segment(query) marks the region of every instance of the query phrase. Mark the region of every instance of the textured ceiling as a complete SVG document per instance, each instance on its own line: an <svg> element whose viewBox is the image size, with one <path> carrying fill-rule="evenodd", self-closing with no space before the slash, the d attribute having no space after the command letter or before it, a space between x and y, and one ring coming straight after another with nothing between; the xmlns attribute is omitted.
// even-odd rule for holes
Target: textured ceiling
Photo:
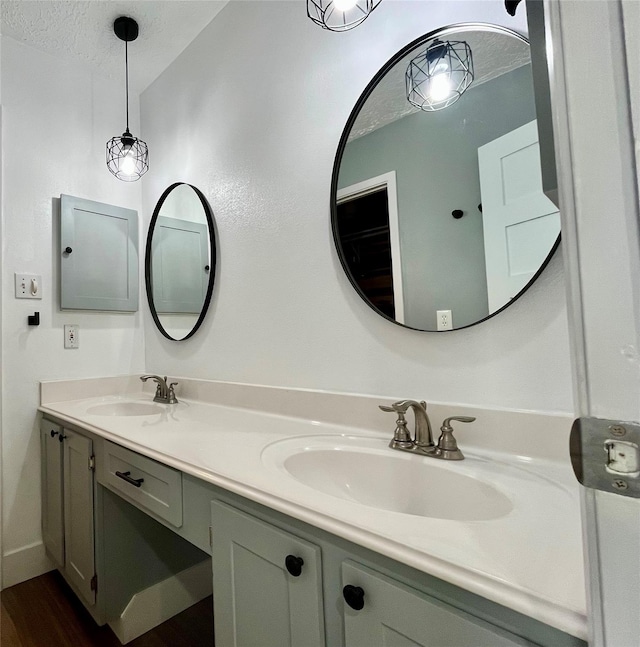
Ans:
<svg viewBox="0 0 640 647"><path fill-rule="evenodd" d="M355 139L415 112L419 112L418 108L413 107L406 98L405 73L411 59L424 51L425 46L421 45L406 56L390 70L375 88L360 111L349 136L349 140ZM470 89L530 62L529 45L517 38L507 34L487 31L469 31L458 35L448 34L443 40L463 40L468 43L472 51L474 67L474 81Z"/></svg>
<svg viewBox="0 0 640 647"><path fill-rule="evenodd" d="M3 0L0 3L0 21L2 33L26 44L59 56L88 64L108 78L124 78L124 43L113 34L113 21L120 15L132 16L139 24L140 32L138 39L129 45L130 86L132 93L140 93L174 60L226 4L227 0Z"/></svg>

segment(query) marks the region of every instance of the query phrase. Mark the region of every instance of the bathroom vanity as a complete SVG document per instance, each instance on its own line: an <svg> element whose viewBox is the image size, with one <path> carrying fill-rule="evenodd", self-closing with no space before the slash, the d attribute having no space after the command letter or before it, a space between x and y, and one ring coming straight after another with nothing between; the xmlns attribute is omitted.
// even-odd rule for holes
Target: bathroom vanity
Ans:
<svg viewBox="0 0 640 647"><path fill-rule="evenodd" d="M108 622L124 643L209 594L213 578L216 644L306 647L328 645L422 644L444 646L583 645L586 629L578 496L568 466L539 455L540 440L549 433L548 451L563 446L557 432L569 421L542 415L430 406L432 424L449 415L475 413L480 424L457 435L468 458L453 465L388 449L390 420L377 410L378 398L179 379L178 405L154 404L151 389L132 377L41 383L41 438L43 453L43 536L48 553L98 623ZM496 419L515 427L498 452L490 450ZM535 425L543 425L537 438L526 440Z"/></svg>

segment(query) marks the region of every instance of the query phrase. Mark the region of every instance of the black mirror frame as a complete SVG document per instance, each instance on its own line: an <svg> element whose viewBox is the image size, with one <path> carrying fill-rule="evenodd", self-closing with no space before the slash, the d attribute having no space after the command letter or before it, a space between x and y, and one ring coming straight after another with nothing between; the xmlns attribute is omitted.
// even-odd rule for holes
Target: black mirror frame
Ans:
<svg viewBox="0 0 640 647"><path fill-rule="evenodd" d="M196 186L183 182L176 182L168 187L163 193L156 204L149 226L145 251L145 284L148 302L152 317L156 326L162 335L171 341L183 341L192 337L202 324L209 307L214 287L217 255L213 213L204 195ZM190 186L199 198L206 217L208 228L211 254L208 286L204 301L198 319L189 333L184 337L177 339L168 334L160 320L153 301L151 274L151 257L153 232L163 203L174 189L182 185Z"/></svg>
<svg viewBox="0 0 640 647"><path fill-rule="evenodd" d="M340 139L334 162L331 184L331 225L335 247L344 272L357 293L375 313L394 324L407 329L428 333L449 333L477 325L490 319L502 312L522 296L539 277L550 261L560 244L562 238L560 233L539 269L517 295L499 309L474 323L444 331L426 330L406 325L393 319L376 308L360 288L352 274L341 246L338 229L337 196L340 167L350 132L361 110L377 85L394 66L414 49L437 37L474 30L483 30L506 34L514 37L529 45L529 39L508 28L488 23L458 23L436 29L414 40L390 58L376 74L363 91L350 114Z"/></svg>

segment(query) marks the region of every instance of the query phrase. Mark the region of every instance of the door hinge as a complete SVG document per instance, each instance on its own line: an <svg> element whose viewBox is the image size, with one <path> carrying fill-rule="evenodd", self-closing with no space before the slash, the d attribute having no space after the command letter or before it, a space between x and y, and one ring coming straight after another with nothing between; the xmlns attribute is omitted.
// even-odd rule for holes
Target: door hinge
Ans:
<svg viewBox="0 0 640 647"><path fill-rule="evenodd" d="M574 473L579 482L586 487L640 499L640 423L584 417L575 420L572 426L570 438L570 455Z"/></svg>
<svg viewBox="0 0 640 647"><path fill-rule="evenodd" d="M89 458L89 470L94 471L95 471L95 455L91 455Z"/></svg>
<svg viewBox="0 0 640 647"><path fill-rule="evenodd" d="M211 526L208 527L209 537L209 543L210 547L213 547L213 531Z"/></svg>
<svg viewBox="0 0 640 647"><path fill-rule="evenodd" d="M90 589L95 592L97 593L98 585L97 574L93 574L95 575L91 578L90 585Z"/></svg>

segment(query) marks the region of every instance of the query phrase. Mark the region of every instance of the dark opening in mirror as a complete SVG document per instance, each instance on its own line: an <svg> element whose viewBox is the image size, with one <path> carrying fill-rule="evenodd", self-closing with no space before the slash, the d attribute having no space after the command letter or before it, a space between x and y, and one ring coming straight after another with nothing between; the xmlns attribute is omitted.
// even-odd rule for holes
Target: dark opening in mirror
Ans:
<svg viewBox="0 0 640 647"><path fill-rule="evenodd" d="M527 39L507 29L490 25L470 24L449 27L423 36L399 52L380 71L364 91L345 126L335 160L332 184L332 224L336 246L345 272L361 297L377 312L393 322L417 330L431 331L464 328L492 317L518 298L540 274L559 244L560 220L557 208L543 192L531 59ZM446 97L447 85L443 78L452 61L467 74L463 82L452 83L451 93L457 93L455 101ZM425 98L422 109L416 106L416 90ZM446 53L448 44L466 56ZM421 65L421 76L416 74L415 65ZM438 100L429 102L429 92Z"/></svg>
<svg viewBox="0 0 640 647"><path fill-rule="evenodd" d="M145 276L147 296L153 319L161 333L169 339L178 341L191 337L202 323L210 302L215 276L216 251L213 215L205 197L196 187L185 183L175 183L166 189L155 207L148 233L145 260Z"/></svg>

